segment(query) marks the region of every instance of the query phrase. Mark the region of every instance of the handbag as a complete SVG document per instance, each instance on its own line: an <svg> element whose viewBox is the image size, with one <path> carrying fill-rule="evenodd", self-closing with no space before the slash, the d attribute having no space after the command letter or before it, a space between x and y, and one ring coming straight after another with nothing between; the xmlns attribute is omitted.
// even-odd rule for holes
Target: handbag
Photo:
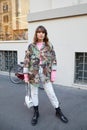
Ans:
<svg viewBox="0 0 87 130"><path fill-rule="evenodd" d="M31 87L29 83L28 82L25 86L26 89L25 102L24 104L28 107L26 108L30 108L33 107L33 104L31 96Z"/></svg>

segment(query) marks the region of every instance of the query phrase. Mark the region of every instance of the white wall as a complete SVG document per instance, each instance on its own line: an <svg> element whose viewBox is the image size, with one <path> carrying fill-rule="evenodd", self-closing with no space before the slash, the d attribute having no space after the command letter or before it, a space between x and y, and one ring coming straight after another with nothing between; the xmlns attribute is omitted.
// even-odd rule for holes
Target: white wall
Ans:
<svg viewBox="0 0 87 130"><path fill-rule="evenodd" d="M79 0L81 4L82 3L87 3L87 0Z"/></svg>
<svg viewBox="0 0 87 130"><path fill-rule="evenodd" d="M58 8L70 6L80 4L87 3L87 0L52 0L52 8Z"/></svg>
<svg viewBox="0 0 87 130"><path fill-rule="evenodd" d="M34 32L37 26L39 25L43 25L47 28L48 32L48 35L50 40L53 44L56 52L57 54L58 67L57 68L57 74L56 83L59 84L67 86L72 86L73 84L74 76L74 72L75 56L75 52L87 52L87 35L86 37L87 31L87 16L80 16L78 17L74 17L68 18L52 20L42 21L37 22L29 23L29 42L31 43L33 38Z"/></svg>
<svg viewBox="0 0 87 130"><path fill-rule="evenodd" d="M85 3L87 3L87 0L37 0L37 2L34 0L30 0L30 12L36 12L43 11L51 9L59 8L64 7L75 5Z"/></svg>
<svg viewBox="0 0 87 130"><path fill-rule="evenodd" d="M50 9L51 7L51 0L40 0L34 1L36 0L30 0L30 12L37 12Z"/></svg>
<svg viewBox="0 0 87 130"><path fill-rule="evenodd" d="M58 8L62 7L71 6L79 3L79 0L52 0L52 8Z"/></svg>
<svg viewBox="0 0 87 130"><path fill-rule="evenodd" d="M17 51L18 53L18 63L22 62L23 60L24 62L25 50L26 50L28 46L28 42L26 41L0 41L0 52L2 49L2 51L6 50L7 51L11 51L9 50L13 51Z"/></svg>

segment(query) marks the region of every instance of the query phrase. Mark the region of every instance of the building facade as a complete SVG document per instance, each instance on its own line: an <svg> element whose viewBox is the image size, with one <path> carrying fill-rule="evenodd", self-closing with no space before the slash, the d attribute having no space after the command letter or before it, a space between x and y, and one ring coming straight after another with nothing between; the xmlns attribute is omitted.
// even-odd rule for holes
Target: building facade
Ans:
<svg viewBox="0 0 87 130"><path fill-rule="evenodd" d="M58 62L57 70L56 83L60 85L75 87L78 87L87 88L87 36L86 38L87 30L87 0L40 0L34 1L36 0L30 0L30 10L28 14L28 42L27 40L13 41L8 41L0 42L0 51L2 52L0 56L1 57L2 53L6 55L10 55L8 57L12 56L17 58L17 63L18 63L24 59L25 51L27 48L28 44L32 42L33 37L34 33L35 30L38 25L43 25L47 28L48 32L48 36L50 40L53 45L57 55L57 64ZM13 24L15 29L16 28L16 24ZM19 13L21 11L20 7L19 9ZM3 63L0 62L2 67ZM9 61L8 59L8 63L9 65ZM1 71L3 70L1 67ZM1 60L1 61L5 62L2 60Z"/></svg>
<svg viewBox="0 0 87 130"><path fill-rule="evenodd" d="M17 40L26 39L28 38L24 35L27 33L28 29L27 18L27 14L29 11L29 4L28 6L29 0L26 0L26 3L25 0L0 0L0 40Z"/></svg>
<svg viewBox="0 0 87 130"><path fill-rule="evenodd" d="M7 37L9 31L10 34L12 34L12 16L11 9L12 11L11 5L11 1L8 0L6 1L1 0L0 3L0 40L6 39L7 41L8 37L8 35ZM13 38L12 37L12 36L10 35L9 37ZM9 7L10 7L10 8L9 9Z"/></svg>
<svg viewBox="0 0 87 130"><path fill-rule="evenodd" d="M39 25L44 25L47 29L48 31L48 35L50 40L53 44L57 54L57 60L58 64L57 71L56 83L62 85L67 86L78 87L87 88L87 39L86 35L87 31L87 0L65 0L67 1L61 0L36 0L39 1L35 3L35 1L34 0L30 0L30 14L28 15L29 29L29 42L33 41L32 40L32 37L34 33L35 28ZM39 7L38 9L38 5L37 3L39 3Z"/></svg>
<svg viewBox="0 0 87 130"><path fill-rule="evenodd" d="M0 69L1 73L3 71L7 72L11 66L20 62L22 56L24 56L21 51L22 50L24 49L25 51L25 46L27 43L28 36L27 38L28 31L28 28L27 15L29 11L29 0L26 0L26 3L25 0L0 0ZM24 54L24 51L23 52Z"/></svg>

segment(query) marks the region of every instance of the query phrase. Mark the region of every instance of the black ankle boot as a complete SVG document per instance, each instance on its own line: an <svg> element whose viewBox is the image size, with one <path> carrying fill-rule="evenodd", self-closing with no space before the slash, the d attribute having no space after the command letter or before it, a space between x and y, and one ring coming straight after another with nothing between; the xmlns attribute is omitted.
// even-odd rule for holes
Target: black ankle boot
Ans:
<svg viewBox="0 0 87 130"><path fill-rule="evenodd" d="M67 123L68 123L68 119L65 117L60 108L59 106L57 109L56 107L56 116L60 118L62 122Z"/></svg>
<svg viewBox="0 0 87 130"><path fill-rule="evenodd" d="M34 114L32 118L31 124L34 125L36 125L37 124L39 115L38 106L34 106Z"/></svg>

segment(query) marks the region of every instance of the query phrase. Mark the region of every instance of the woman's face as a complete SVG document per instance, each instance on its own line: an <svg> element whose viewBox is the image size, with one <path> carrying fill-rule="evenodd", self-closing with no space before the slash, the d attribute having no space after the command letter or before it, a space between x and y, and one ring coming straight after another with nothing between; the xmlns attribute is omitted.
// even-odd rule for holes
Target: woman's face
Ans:
<svg viewBox="0 0 87 130"><path fill-rule="evenodd" d="M38 41L43 41L45 37L45 33L41 31L37 31L37 37Z"/></svg>

